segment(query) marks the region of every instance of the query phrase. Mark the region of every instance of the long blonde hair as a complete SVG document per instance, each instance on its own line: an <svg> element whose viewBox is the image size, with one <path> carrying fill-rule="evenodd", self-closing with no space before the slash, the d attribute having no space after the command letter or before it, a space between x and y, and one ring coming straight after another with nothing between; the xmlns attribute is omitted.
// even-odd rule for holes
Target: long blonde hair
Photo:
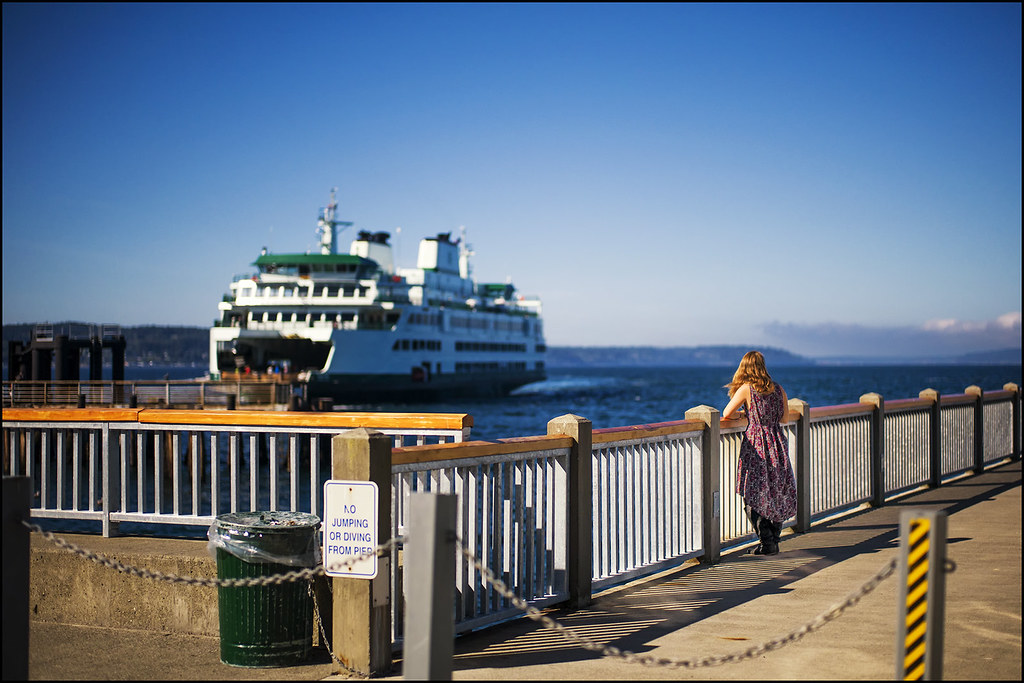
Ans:
<svg viewBox="0 0 1024 683"><path fill-rule="evenodd" d="M731 382L724 387L728 389L728 394L731 399L738 389L745 383L750 383L754 390L763 395L773 392L776 385L767 371L763 355L757 351L750 351L743 356Z"/></svg>

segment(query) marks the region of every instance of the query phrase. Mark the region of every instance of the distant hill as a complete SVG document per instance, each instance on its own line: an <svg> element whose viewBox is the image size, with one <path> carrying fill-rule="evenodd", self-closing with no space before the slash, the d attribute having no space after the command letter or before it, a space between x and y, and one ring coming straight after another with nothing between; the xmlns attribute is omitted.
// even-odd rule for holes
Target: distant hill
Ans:
<svg viewBox="0 0 1024 683"><path fill-rule="evenodd" d="M638 366L654 367L699 366L736 366L749 346L725 345L684 347L626 346L549 346L546 361L547 367L605 367ZM131 364L151 361L155 364L207 364L209 351L209 329L205 327L143 325L121 327L126 340L126 361ZM904 358L872 358L854 357L813 359L770 347L759 347L770 366L913 364L1001 365L1021 363L1021 349L1007 349L949 357L912 359ZM3 362L7 364L8 340L29 341L36 323L3 325ZM52 324L56 327L70 325L85 326L89 323L63 322Z"/></svg>
<svg viewBox="0 0 1024 683"><path fill-rule="evenodd" d="M717 346L675 347L634 346L624 347L548 347L546 363L548 367L676 366L735 366L750 347L721 345ZM143 325L121 327L126 340L126 359L128 363L151 361L156 364L208 363L209 329L204 327ZM815 361L780 349L760 348L770 365L814 365ZM9 339L29 342L35 323L3 325L3 359L6 364ZM53 324L55 328L68 325L87 326L89 323L63 322Z"/></svg>
<svg viewBox="0 0 1024 683"><path fill-rule="evenodd" d="M946 356L896 357L865 357L855 356L824 357L817 359L817 365L864 366L895 365L909 366L914 365L988 365L992 366L1007 365L1020 365L1022 361L1022 350L1018 348L1005 349Z"/></svg>
<svg viewBox="0 0 1024 683"><path fill-rule="evenodd" d="M547 367L612 367L631 366L664 367L687 366L736 366L747 351L752 349L748 346L737 346L722 345L716 346L674 347L629 346L621 347L549 347L546 362ZM815 365L816 361L780 349L760 347L767 364L773 366Z"/></svg>
<svg viewBox="0 0 1024 683"><path fill-rule="evenodd" d="M1006 349L975 353L961 355L956 358L956 362L966 364L1002 365L1003 364L1020 364L1022 361L1022 350L1019 348Z"/></svg>

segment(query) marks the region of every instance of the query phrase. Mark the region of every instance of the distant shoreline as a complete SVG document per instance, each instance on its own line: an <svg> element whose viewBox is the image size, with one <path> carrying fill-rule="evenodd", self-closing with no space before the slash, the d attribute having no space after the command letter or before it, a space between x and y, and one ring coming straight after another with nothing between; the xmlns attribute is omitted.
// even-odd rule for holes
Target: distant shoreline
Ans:
<svg viewBox="0 0 1024 683"><path fill-rule="evenodd" d="M546 365L550 368L601 367L714 367L735 366L745 352L753 348L761 349L769 366L976 365L1021 365L1021 349L1005 349L951 356L913 358L844 356L812 358L769 346L715 345L665 347L655 346L554 346L548 345ZM126 365L181 366L199 367L208 365L209 341L209 327L158 325L120 326L127 343ZM6 368L9 341L28 341L36 323L3 324L3 363ZM67 322L53 325L85 324Z"/></svg>

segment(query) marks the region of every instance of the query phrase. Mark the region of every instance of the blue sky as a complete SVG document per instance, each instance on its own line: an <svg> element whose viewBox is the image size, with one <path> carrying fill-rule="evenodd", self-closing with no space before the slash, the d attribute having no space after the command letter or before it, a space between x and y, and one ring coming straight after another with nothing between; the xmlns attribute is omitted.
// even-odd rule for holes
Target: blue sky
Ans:
<svg viewBox="0 0 1024 683"><path fill-rule="evenodd" d="M656 345L736 344L780 347L809 355L926 355L1021 346L1021 4L364 4L3 4L3 323L57 321L209 325L233 275L249 272L259 250L302 251L316 247L316 215L337 186L340 216L358 229L395 231L399 265L412 266L419 238L465 227L479 281L513 281L522 292L542 296L549 345Z"/></svg>

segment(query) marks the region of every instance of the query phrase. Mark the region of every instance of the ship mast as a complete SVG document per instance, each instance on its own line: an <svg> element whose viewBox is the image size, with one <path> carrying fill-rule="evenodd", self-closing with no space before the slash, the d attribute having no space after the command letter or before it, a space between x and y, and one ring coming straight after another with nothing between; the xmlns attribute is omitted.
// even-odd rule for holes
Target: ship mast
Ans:
<svg viewBox="0 0 1024 683"><path fill-rule="evenodd" d="M337 206L335 198L337 188L332 188L330 202L326 208L321 209L321 213L318 222L318 233L320 237L321 253L326 255L333 254L337 254L337 229L339 226L343 228L352 226L353 222L335 220L335 214Z"/></svg>

